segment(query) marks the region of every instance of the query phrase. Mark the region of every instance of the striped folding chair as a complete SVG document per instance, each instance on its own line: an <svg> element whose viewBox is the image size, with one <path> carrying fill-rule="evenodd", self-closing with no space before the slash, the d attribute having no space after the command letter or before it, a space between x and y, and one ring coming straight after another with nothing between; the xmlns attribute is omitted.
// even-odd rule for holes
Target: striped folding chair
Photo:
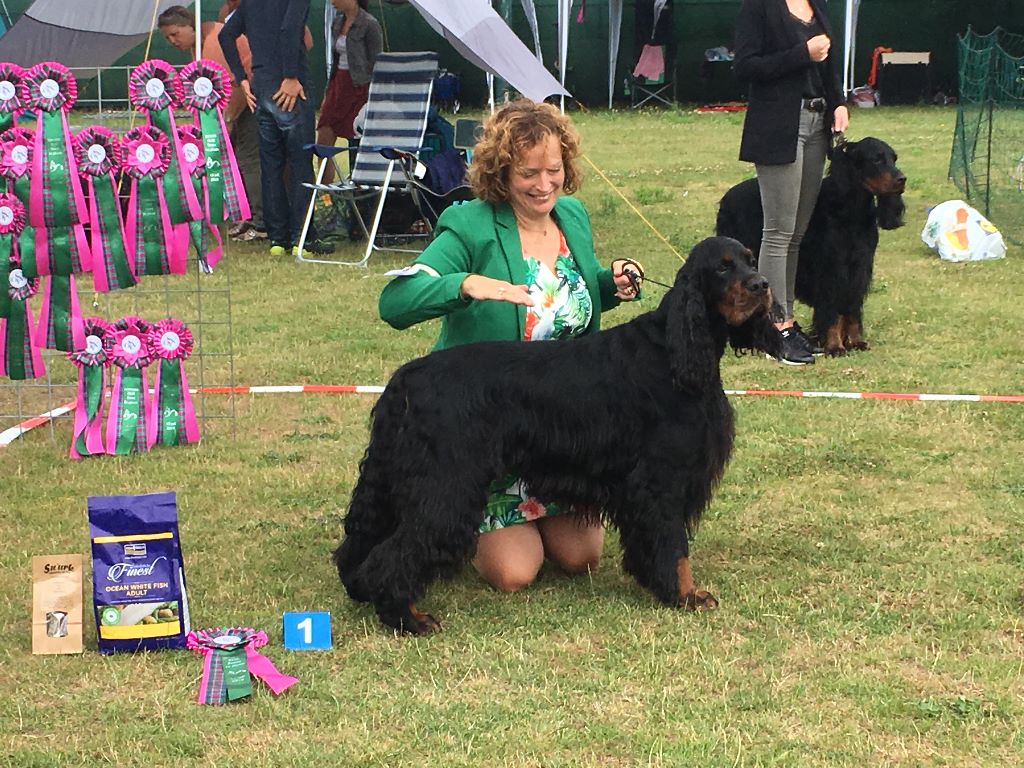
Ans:
<svg viewBox="0 0 1024 768"><path fill-rule="evenodd" d="M377 241L381 218L389 194L412 194L418 207L419 190L415 182L416 155L422 148L431 99L433 82L438 70L438 55L434 52L392 52L379 55L373 70L360 143L348 151L355 152L351 175L346 181L332 184L321 183L328 162L335 164L336 178L343 178L335 160L343 149L314 144L312 150L321 160L316 179L310 187L314 190L299 239L297 260L302 262L366 266L373 250L417 251L380 245ZM363 258L358 262L305 258L304 247L312 219L317 198L323 194L342 196L350 204L367 239L367 246ZM368 227L354 200L375 195L377 199L372 225Z"/></svg>

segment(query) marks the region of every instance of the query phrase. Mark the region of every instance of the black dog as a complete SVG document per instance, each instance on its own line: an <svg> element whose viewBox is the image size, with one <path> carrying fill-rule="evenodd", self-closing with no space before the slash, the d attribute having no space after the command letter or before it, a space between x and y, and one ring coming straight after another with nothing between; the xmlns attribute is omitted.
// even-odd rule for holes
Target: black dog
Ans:
<svg viewBox="0 0 1024 768"><path fill-rule="evenodd" d="M421 635L440 628L436 621L413 605L437 577L453 575L472 556L490 482L509 473L522 478L531 495L607 522L620 530L624 569L665 603L697 609L717 607L716 598L695 586L688 559L688 539L724 470L733 442L733 414L722 388L718 364L728 341L736 350L759 349L777 354L781 338L767 317L772 300L766 279L752 269L750 252L731 238L710 238L696 245L658 308L620 326L573 340L535 343L505 342L475 344L436 352L406 364L395 373L373 411L371 435L345 521L345 538L333 555L342 581L352 599L371 603L386 626Z"/></svg>
<svg viewBox="0 0 1024 768"><path fill-rule="evenodd" d="M835 151L800 250L796 283L796 297L813 308L813 330L828 356L844 355L848 349L868 349L863 333L862 309L871 281L879 228L894 229L903 225L905 176L896 165L897 155L886 142L873 138L865 138L859 141L841 144ZM721 199L715 232L739 240L756 254L760 250L763 216L757 179L749 179L731 188Z"/></svg>

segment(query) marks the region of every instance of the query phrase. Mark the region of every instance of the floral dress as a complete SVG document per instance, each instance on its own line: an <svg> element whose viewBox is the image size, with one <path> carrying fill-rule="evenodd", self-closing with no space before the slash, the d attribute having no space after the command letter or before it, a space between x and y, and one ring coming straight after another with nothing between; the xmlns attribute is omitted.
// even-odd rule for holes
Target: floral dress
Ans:
<svg viewBox="0 0 1024 768"><path fill-rule="evenodd" d="M561 232L554 272L544 264L526 254L522 255L527 266L526 284L535 303L526 310L524 341L543 341L568 338L582 334L589 324L593 311L592 299ZM528 495L521 480L511 475L491 484L484 520L478 531L483 533L565 512L553 504L545 504Z"/></svg>

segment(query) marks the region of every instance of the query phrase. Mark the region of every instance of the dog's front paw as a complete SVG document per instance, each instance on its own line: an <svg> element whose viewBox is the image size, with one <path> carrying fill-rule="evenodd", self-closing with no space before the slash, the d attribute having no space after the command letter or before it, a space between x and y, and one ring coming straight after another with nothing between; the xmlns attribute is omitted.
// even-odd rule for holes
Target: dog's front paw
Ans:
<svg viewBox="0 0 1024 768"><path fill-rule="evenodd" d="M378 607L378 616L384 624L403 634L409 634L423 636L441 631L441 625L429 614L420 611L411 603L406 606L396 607Z"/></svg>
<svg viewBox="0 0 1024 768"><path fill-rule="evenodd" d="M861 351L866 351L871 348L865 340L849 341L847 345L850 349L855 349Z"/></svg>
<svg viewBox="0 0 1024 768"><path fill-rule="evenodd" d="M718 608L719 604L718 600L709 592L705 590L697 589L696 590L683 594L680 599L679 607L700 612L714 610Z"/></svg>
<svg viewBox="0 0 1024 768"><path fill-rule="evenodd" d="M826 345L823 350L825 355L831 357L839 357L844 356L848 353L844 346L838 345L834 346Z"/></svg>

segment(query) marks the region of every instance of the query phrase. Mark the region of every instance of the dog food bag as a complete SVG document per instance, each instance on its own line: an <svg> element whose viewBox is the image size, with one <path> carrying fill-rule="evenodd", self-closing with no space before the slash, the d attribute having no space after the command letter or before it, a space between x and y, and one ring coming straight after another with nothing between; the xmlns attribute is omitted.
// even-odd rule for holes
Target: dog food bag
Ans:
<svg viewBox="0 0 1024 768"><path fill-rule="evenodd" d="M32 630L32 654L70 654L81 653L83 649L83 559L80 553L32 557L33 587Z"/></svg>
<svg viewBox="0 0 1024 768"><path fill-rule="evenodd" d="M92 546L94 601L99 651L104 654L150 649L185 648L190 625L178 528L176 497L174 491L133 496L88 497L88 514Z"/></svg>

